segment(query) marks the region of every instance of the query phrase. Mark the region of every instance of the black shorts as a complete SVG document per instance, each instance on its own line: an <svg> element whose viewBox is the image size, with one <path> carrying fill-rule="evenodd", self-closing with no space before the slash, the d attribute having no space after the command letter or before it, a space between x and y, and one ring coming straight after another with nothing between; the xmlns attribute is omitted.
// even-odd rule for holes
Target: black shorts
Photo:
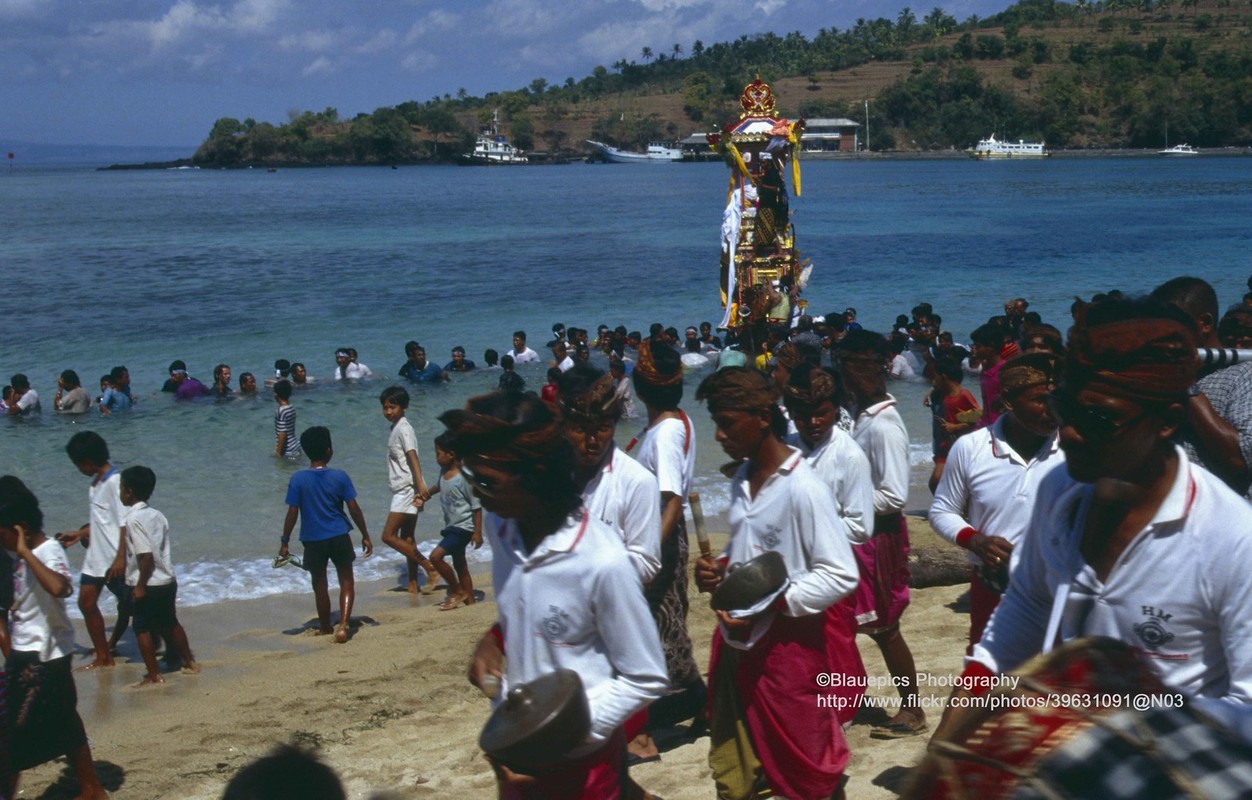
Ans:
<svg viewBox="0 0 1252 800"><path fill-rule="evenodd" d="M76 686L71 673L71 655L41 663L38 653L12 650L5 664L6 690L6 723L9 729L11 766L15 770L22 771L64 755L71 754L87 741L84 728L76 709Z"/></svg>
<svg viewBox="0 0 1252 800"><path fill-rule="evenodd" d="M136 634L153 632L162 633L171 630L177 623L175 603L177 587L175 583L164 585L147 587L143 598L133 598L133 609L132 626Z"/></svg>
<svg viewBox="0 0 1252 800"><path fill-rule="evenodd" d="M441 539L438 546L451 555L463 555L472 539L473 533L460 527L450 526L441 531Z"/></svg>
<svg viewBox="0 0 1252 800"><path fill-rule="evenodd" d="M98 589L107 588L116 598L120 604L130 602L130 587L126 585L124 578L120 577L111 579L83 574L80 577L80 586L92 586Z"/></svg>
<svg viewBox="0 0 1252 800"><path fill-rule="evenodd" d="M346 533L329 539L307 542L302 542L304 550L303 566L313 575L320 575L325 573L328 562L333 562L337 568L351 565L355 558L355 552L350 535Z"/></svg>

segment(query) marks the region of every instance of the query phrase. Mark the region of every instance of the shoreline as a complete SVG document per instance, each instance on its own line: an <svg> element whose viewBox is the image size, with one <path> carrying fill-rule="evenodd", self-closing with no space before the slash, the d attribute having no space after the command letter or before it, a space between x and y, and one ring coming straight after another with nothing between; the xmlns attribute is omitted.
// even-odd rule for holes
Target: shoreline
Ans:
<svg viewBox="0 0 1252 800"><path fill-rule="evenodd" d="M488 574L476 577L476 587L485 590L487 601L445 613L433 608L443 594L410 596L389 580L358 583L352 640L342 646L303 627L316 616L310 596L288 595L178 609L202 670L199 675L167 674L165 685L133 690L143 671L131 635L124 637L117 668L75 674L79 704L99 774L116 797L175 797L214 800L237 770L269 751L276 742L292 742L315 748L341 776L349 797L400 800L446 796L493 797L495 779L477 747L477 736L489 713L488 701L464 677L473 645L497 616ZM968 621L957 605L964 585L916 590L904 626L921 672L940 676L960 673ZM849 796L877 800L896 797L909 770L924 753L926 736L887 742L869 740L869 728L883 720L886 710L865 709L850 730ZM666 750L660 762L637 766L631 773L642 786L668 800L710 800L716 795L707 765L708 739L704 738ZM57 760L23 774L24 796L71 797L67 765ZM689 623L698 663L706 667L715 620L706 600L691 584ZM876 647L866 636L857 639L870 676L887 674ZM920 550L933 547L934 536L922 519L908 518ZM891 698L893 690L871 686L869 695ZM923 694L946 698L947 688L923 688ZM712 535L715 550L726 535Z"/></svg>

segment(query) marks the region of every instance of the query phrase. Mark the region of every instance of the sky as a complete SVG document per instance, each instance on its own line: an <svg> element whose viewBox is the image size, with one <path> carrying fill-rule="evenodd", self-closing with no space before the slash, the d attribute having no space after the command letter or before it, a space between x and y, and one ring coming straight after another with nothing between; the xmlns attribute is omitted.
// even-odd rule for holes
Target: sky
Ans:
<svg viewBox="0 0 1252 800"><path fill-rule="evenodd" d="M538 77L554 84L587 76L597 64L609 67L621 58L643 63L642 48L669 54L678 43L685 55L697 39L708 45L748 34L798 31L811 38L822 27L847 29L859 18L895 17L908 0L435 0L46 0L0 0L0 148L15 142L62 145L195 146L206 137L215 120L224 116L283 124L292 112L336 108L342 117L465 90L472 95L522 88ZM910 8L919 19L937 5L959 20L992 14L1010 5L1010 0L927 0Z"/></svg>

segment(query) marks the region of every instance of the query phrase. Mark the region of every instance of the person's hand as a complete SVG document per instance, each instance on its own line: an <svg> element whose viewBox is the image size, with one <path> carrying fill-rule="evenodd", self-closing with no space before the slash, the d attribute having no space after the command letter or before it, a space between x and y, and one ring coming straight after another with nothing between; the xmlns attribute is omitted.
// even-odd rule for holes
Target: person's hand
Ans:
<svg viewBox="0 0 1252 800"><path fill-rule="evenodd" d="M705 593L713 592L721 582L726 566L711 557L699 557L695 563L695 577L700 592Z"/></svg>
<svg viewBox="0 0 1252 800"><path fill-rule="evenodd" d="M1002 537L996 536L987 536L980 534L976 534L969 540L969 550L979 557L987 567L996 568L1008 562L1014 549L1012 544Z"/></svg>
<svg viewBox="0 0 1252 800"><path fill-rule="evenodd" d="M470 682L489 696L494 696L498 690L500 680L503 676L504 654L496 640L495 635L489 631L480 640L470 661L467 672L467 676ZM494 682L495 691L487 691Z"/></svg>
<svg viewBox="0 0 1252 800"><path fill-rule="evenodd" d="M24 525L17 523L14 527L17 534L16 538L15 551L19 558L26 559L31 553L27 539L29 533Z"/></svg>
<svg viewBox="0 0 1252 800"><path fill-rule="evenodd" d="M718 610L717 614L720 623L724 626L725 632L730 639L741 642L748 640L756 623L756 617L738 619L730 617L727 611Z"/></svg>
<svg viewBox="0 0 1252 800"><path fill-rule="evenodd" d="M483 540L481 531L475 531L471 537L471 542L472 548L476 550L481 548L483 544Z"/></svg>
<svg viewBox="0 0 1252 800"><path fill-rule="evenodd" d="M367 557L372 555L373 551L373 546L370 538L368 534L362 534L362 549L363 555Z"/></svg>
<svg viewBox="0 0 1252 800"><path fill-rule="evenodd" d="M57 533L54 537L63 547L68 548L82 538L82 530L77 531L69 531Z"/></svg>
<svg viewBox="0 0 1252 800"><path fill-rule="evenodd" d="M427 498L425 498L419 495L415 495L414 499L412 502L413 507L419 510L423 508Z"/></svg>
<svg viewBox="0 0 1252 800"><path fill-rule="evenodd" d="M278 554L280 558L289 555L289 548L288 543L282 542L279 549Z"/></svg>
<svg viewBox="0 0 1252 800"><path fill-rule="evenodd" d="M106 580L113 580L123 577L125 572L125 567L124 562L122 563L115 561L108 570L106 574Z"/></svg>
<svg viewBox="0 0 1252 800"><path fill-rule="evenodd" d="M137 600L142 599L146 596L146 587L141 585L136 585L132 590L132 597Z"/></svg>
<svg viewBox="0 0 1252 800"><path fill-rule="evenodd" d="M529 789L533 791L538 788L539 780L533 776L515 772L508 767L489 756L484 754L485 758L489 761L501 785L515 787L523 796L528 796L525 790Z"/></svg>

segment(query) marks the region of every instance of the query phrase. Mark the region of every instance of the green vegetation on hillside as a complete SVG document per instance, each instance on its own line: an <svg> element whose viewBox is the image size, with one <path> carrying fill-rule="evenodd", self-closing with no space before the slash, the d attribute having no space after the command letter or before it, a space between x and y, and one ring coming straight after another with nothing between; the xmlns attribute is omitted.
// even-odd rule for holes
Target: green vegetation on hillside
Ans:
<svg viewBox="0 0 1252 800"><path fill-rule="evenodd" d="M872 149L962 149L993 131L1016 138L1044 138L1051 147L1156 147L1166 138L1202 146L1245 145L1252 142L1252 43L1246 3L1233 0L1023 0L995 16L958 22L937 7L920 19L907 7L893 19L859 20L848 30L822 29L811 40L798 33L743 36L731 42L641 50L642 63L624 60L554 85L539 77L522 89L471 97L464 90L420 103L411 101L343 121L335 109L297 114L284 124L220 118L193 158L203 165L331 163L408 163L451 160L472 146L475 130L498 108L517 147L562 151L587 136L630 147L692 129L713 130L735 115L741 88L758 73L766 82L805 81L813 96L792 113L860 118L863 100L870 100ZM824 82L874 69L891 71L877 86L844 80L843 95L823 89Z"/></svg>

